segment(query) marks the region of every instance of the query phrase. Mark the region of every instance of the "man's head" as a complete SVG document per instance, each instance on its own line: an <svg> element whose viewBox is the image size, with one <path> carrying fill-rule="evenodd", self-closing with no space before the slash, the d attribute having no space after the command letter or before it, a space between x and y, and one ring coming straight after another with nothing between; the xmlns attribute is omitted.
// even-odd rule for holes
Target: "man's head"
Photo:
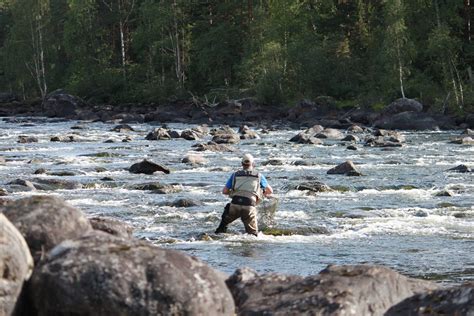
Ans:
<svg viewBox="0 0 474 316"><path fill-rule="evenodd" d="M242 158L242 165L244 169L249 169L253 168L255 164L254 157L250 154L244 154Z"/></svg>

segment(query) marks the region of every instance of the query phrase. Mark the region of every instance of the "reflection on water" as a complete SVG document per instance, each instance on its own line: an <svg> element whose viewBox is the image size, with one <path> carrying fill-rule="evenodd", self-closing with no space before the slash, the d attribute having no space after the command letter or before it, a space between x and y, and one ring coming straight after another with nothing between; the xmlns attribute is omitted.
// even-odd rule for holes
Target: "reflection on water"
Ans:
<svg viewBox="0 0 474 316"><path fill-rule="evenodd" d="M201 141L178 139L163 141L146 141L145 136L154 127L144 124L132 125L136 132L120 133L112 132L113 124L83 123L84 130L70 130L77 123L34 119L32 127L0 121L0 150L7 163L0 166L1 185L10 192L9 198L17 198L34 194L58 194L91 216L101 215L118 218L133 225L136 237L150 240L160 246L180 250L198 257L226 273L231 273L238 267L248 266L260 272L278 272L303 275L315 274L330 264L383 264L409 275L431 279L441 282L460 282L474 279L474 183L472 174L453 173L445 171L462 163L474 167L474 147L449 144L449 140L459 135L458 131L436 132L404 132L407 142L402 148L389 149L364 147L362 143L356 143L357 151L346 150L346 144L325 139L322 146L293 144L287 141L299 131L287 129L274 130L257 140L244 140L236 146L237 152L195 152L192 145L210 140L210 135ZM257 157L258 170L264 173L278 196L278 209L272 218L271 226L294 233L287 236L261 235L257 238L243 234L243 224L238 220L230 228L231 234L215 238L212 234L218 223L227 199L220 193L224 182L239 164L241 155L248 152ZM6 184L17 179L58 179L82 184L82 189L46 191L25 191ZM138 175L129 173L127 167L146 158L170 168L171 174ZM347 160L352 160L365 176L349 177L325 174L327 170ZM295 190L296 185L310 181L321 181L336 190L328 192L316 193ZM173 188L166 195L135 188L147 183L166 185ZM182 163L182 159L189 153L202 155L207 162L203 165L193 166ZM18 135L33 135L39 138L39 143L17 144ZM200 202L190 207L173 207L172 202L183 198ZM72 135L75 142L51 142L50 137ZM179 132L194 126L182 124L169 124L170 128ZM199 236L208 232L213 240L201 240ZM46 173L34 174L41 167ZM438 195L447 190L451 196Z"/></svg>

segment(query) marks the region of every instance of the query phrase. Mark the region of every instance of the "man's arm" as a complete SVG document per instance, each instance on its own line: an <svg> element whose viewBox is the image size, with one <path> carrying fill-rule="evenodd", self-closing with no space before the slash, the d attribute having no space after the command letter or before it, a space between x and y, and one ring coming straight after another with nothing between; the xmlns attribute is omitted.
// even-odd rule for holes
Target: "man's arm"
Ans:
<svg viewBox="0 0 474 316"><path fill-rule="evenodd" d="M233 180L234 174L232 174L226 183L226 184L223 189L222 192L225 195L229 195L232 187Z"/></svg>
<svg viewBox="0 0 474 316"><path fill-rule="evenodd" d="M268 196L267 197L271 195L273 192L273 190L271 186L267 184L267 185L264 190L263 192L264 196Z"/></svg>
<svg viewBox="0 0 474 316"><path fill-rule="evenodd" d="M261 174L260 181L260 186L262 187L264 196L269 196L273 193L273 189L272 188L268 183L264 175Z"/></svg>

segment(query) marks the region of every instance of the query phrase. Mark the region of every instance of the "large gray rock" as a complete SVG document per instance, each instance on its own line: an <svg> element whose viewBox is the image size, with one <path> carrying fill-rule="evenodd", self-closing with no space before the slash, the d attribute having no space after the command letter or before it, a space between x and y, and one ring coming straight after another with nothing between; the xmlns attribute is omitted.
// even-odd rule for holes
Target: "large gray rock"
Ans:
<svg viewBox="0 0 474 316"><path fill-rule="evenodd" d="M53 196L35 196L14 201L0 207L0 211L15 225L25 238L36 263L52 248L64 240L77 238L92 230L92 228L88 220L81 211L71 206L61 199Z"/></svg>
<svg viewBox="0 0 474 316"><path fill-rule="evenodd" d="M55 117L67 117L71 118L75 116L86 104L83 100L75 96L68 94L61 90L57 90L49 94L45 99L43 106L44 112L46 116Z"/></svg>
<svg viewBox="0 0 474 316"><path fill-rule="evenodd" d="M432 117L425 113L417 112L409 111L411 112L403 112L388 116L384 116L372 124L376 127L386 129L413 130L436 130L440 128L440 123Z"/></svg>
<svg viewBox="0 0 474 316"><path fill-rule="evenodd" d="M145 159L142 162L133 164L129 169L129 172L137 174L143 173L141 174L154 174L152 173L159 171L169 175L170 171L168 168L167 168Z"/></svg>
<svg viewBox="0 0 474 316"><path fill-rule="evenodd" d="M423 109L423 105L419 102L413 99L403 98L401 98L394 101L390 104L383 110L384 114L395 114L408 111L417 112L421 112Z"/></svg>
<svg viewBox="0 0 474 316"><path fill-rule="evenodd" d="M401 316L410 315L414 316L431 315L465 315L470 316L474 315L474 282L472 282L467 284L447 289L441 289L422 294L418 294L406 299L398 304L390 308L385 314L385 316Z"/></svg>
<svg viewBox="0 0 474 316"><path fill-rule="evenodd" d="M226 282L233 295L239 315L383 315L390 307L415 294L436 289L437 285L431 282L408 278L388 268L380 266L357 265L353 266L330 266L317 275L305 277L288 275L272 274L257 275L254 271L247 269L238 269Z"/></svg>
<svg viewBox="0 0 474 316"><path fill-rule="evenodd" d="M33 260L27 245L22 235L8 219L4 215L0 213L0 315L10 315L12 312L19 297L24 282L28 280L33 270Z"/></svg>
<svg viewBox="0 0 474 316"><path fill-rule="evenodd" d="M97 232L79 239L63 242L52 250L43 264L33 274L29 291L39 316L54 315L71 315L72 311L77 315L234 315L234 303L222 277L215 271L199 260L176 251L156 247L146 242L133 239L125 239Z"/></svg>

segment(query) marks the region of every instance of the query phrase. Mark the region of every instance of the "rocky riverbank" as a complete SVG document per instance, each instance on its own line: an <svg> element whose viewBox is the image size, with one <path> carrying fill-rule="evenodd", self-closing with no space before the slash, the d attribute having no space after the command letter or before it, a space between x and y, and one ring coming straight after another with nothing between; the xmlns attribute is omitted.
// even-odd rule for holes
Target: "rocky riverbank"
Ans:
<svg viewBox="0 0 474 316"><path fill-rule="evenodd" d="M81 120L126 123L160 123L177 122L199 124L223 124L236 125L247 124L270 125L277 123L290 124L301 127L310 127L317 124L327 127L345 129L355 123L370 127L389 129L420 130L455 129L474 128L474 114L468 114L463 117L459 117L428 113L422 104L412 99L399 99L386 106L383 111L377 112L355 108L347 110L337 108L335 100L328 97L321 97L313 101L303 100L290 108L269 106L261 104L250 98L237 100L231 100L210 105L189 101L178 101L161 104L91 105L77 97L59 90L49 94L44 102L39 101L20 102L13 96L0 98L0 116L42 116Z"/></svg>
<svg viewBox="0 0 474 316"><path fill-rule="evenodd" d="M317 275L305 277L272 273L260 275L247 268L239 269L229 276L223 274L197 259L177 251L160 248L130 236L130 227L115 220L90 218L58 197L36 196L13 201L2 201L0 213L0 315L7 315L192 315L299 315L304 314L327 315L473 315L474 284L470 283L446 289L435 283L406 277L390 269L380 266L361 265L347 266L329 266Z"/></svg>

